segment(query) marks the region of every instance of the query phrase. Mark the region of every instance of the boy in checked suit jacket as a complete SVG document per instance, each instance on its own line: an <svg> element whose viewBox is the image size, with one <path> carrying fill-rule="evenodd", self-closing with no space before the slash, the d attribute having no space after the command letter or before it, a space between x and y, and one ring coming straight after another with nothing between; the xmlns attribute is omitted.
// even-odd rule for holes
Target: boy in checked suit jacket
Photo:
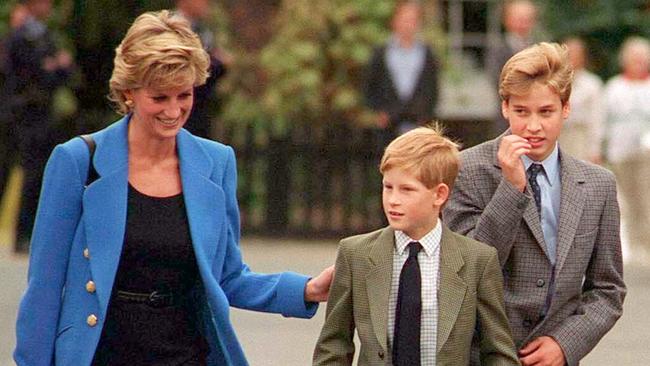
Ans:
<svg viewBox="0 0 650 366"><path fill-rule="evenodd" d="M522 365L577 365L620 317L626 288L623 280L618 207L615 178L608 170L574 158L562 151L557 142L563 121L568 116L572 74L566 48L557 44L540 43L518 53L508 61L501 72L499 92L502 99L502 112L511 128L498 138L466 150L461 155L462 166L450 201L444 212L445 221L452 230L493 246L497 249L504 277L506 309Z"/></svg>
<svg viewBox="0 0 650 366"><path fill-rule="evenodd" d="M353 337L356 330L361 341L358 365L469 365L472 335L478 329L481 360L487 365L519 365L511 336L503 303L503 284L496 249L452 232L438 219L440 211L447 200L457 174L459 160L457 146L433 129L421 127L410 131L395 140L388 146L382 159L380 169L383 175L383 205L390 227L342 240L338 251L334 280L329 295L326 319L314 353L314 365L352 365L355 351Z"/></svg>

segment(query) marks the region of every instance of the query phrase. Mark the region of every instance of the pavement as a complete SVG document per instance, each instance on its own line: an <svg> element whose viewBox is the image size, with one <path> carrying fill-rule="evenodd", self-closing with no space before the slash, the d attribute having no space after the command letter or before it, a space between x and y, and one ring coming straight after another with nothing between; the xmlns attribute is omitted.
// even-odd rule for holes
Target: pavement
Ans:
<svg viewBox="0 0 650 366"><path fill-rule="evenodd" d="M231 315L238 336L251 365L276 366L301 366L310 364L312 351L324 319L325 307L323 303L314 319L309 320L285 318L279 315L258 313L233 309ZM626 263L625 276L629 291L624 306L624 314L615 326L583 361L580 365L593 366L627 366L650 365L650 349L647 338L650 333L650 317L646 312L650 299L650 264L636 263ZM336 241L302 241L254 238L246 237L241 245L244 258L254 271L271 272L290 270L314 276L335 261ZM15 317L20 296L24 290L27 267L27 257L13 255L7 246L0 245L0 274L3 284L0 294L0 366L12 365L11 353L15 345ZM633 255L627 254L625 258L633 258Z"/></svg>

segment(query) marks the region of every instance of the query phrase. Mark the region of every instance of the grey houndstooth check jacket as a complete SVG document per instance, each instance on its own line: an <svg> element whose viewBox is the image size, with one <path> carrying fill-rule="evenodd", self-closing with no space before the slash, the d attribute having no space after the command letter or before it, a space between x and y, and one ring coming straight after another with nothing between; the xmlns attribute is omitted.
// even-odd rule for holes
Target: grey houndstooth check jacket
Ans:
<svg viewBox="0 0 650 366"><path fill-rule="evenodd" d="M452 230L489 244L497 249L504 277L506 309L515 342L519 348L538 336L552 336L562 347L569 365L576 365L612 327L621 315L626 289L623 280L619 217L615 179L608 170L576 159L560 151L561 183L561 198L555 274L555 290L546 316L541 315L544 306L551 277L552 266L547 255L540 219L529 186L523 194L503 178L497 159L497 151L502 136L461 152L461 169L443 216L445 221Z"/></svg>

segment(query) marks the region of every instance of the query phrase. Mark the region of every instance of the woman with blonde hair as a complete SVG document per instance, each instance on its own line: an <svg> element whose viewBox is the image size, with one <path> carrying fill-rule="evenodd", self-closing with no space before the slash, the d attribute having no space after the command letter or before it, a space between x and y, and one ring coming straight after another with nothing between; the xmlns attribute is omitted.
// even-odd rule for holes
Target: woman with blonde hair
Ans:
<svg viewBox="0 0 650 366"><path fill-rule="evenodd" d="M17 346L14 355L17 365L247 365L229 318L229 306L299 317L313 317L318 302L327 299L332 267L313 279L290 272L271 275L253 273L243 264L238 244L240 233L239 215L236 197L236 170L234 153L230 147L194 136L182 128L192 108L193 88L205 82L209 59L187 21L167 11L144 14L137 18L116 50L113 75L110 81L110 98L125 116L107 128L91 135L90 139L76 138L56 147L47 165L33 236L27 290L20 306L17 324Z"/></svg>

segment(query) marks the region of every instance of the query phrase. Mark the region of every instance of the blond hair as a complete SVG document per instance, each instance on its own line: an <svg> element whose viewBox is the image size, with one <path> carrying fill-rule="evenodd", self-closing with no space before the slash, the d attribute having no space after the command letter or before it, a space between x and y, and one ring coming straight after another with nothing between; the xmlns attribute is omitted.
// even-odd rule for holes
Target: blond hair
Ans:
<svg viewBox="0 0 650 366"><path fill-rule="evenodd" d="M166 10L158 12L148 12L141 15L137 18L116 50L114 61L114 69L109 84L110 90L109 99L116 104L118 112L124 114L129 112L129 107L125 104L126 98L124 92L144 87L170 88L182 86L191 83L195 86L203 85L208 76L208 70L210 63L209 56L203 48L200 39L191 29L190 23L183 17Z"/></svg>
<svg viewBox="0 0 650 366"><path fill-rule="evenodd" d="M573 77L573 69L569 61L568 50L566 46L555 43L542 42L529 47L512 56L505 64L500 75L499 94L503 101L508 101L512 95L521 96L528 94L533 84L538 83L549 87L560 96L563 105L568 101L571 93L571 85Z"/></svg>
<svg viewBox="0 0 650 366"><path fill-rule="evenodd" d="M460 162L459 157L459 145L444 136L442 128L438 124L428 127L421 127L411 130L392 141L386 148L380 164L380 170L382 174L393 168L401 168L412 172L426 187L430 189L441 183L445 184L451 189L458 174Z"/></svg>

